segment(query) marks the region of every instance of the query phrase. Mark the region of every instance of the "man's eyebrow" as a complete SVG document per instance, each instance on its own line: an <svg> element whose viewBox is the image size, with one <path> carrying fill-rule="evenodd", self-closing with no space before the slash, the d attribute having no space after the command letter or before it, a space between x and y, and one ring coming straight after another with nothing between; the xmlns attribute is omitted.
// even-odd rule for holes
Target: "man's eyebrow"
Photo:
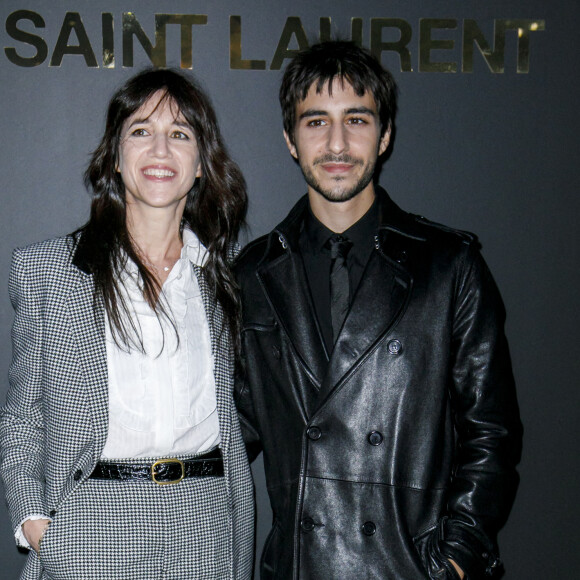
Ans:
<svg viewBox="0 0 580 580"><path fill-rule="evenodd" d="M317 116L324 116L328 114L328 112L324 110L311 109L307 109L307 110L301 113L299 117L299 119L307 118Z"/></svg>
<svg viewBox="0 0 580 580"><path fill-rule="evenodd" d="M360 114L364 114L376 117L379 115L375 110L362 106L360 107L353 107L345 110L344 115ZM306 118L322 116L327 116L329 112L325 110L313 109L308 109L303 112L299 115L299 120Z"/></svg>

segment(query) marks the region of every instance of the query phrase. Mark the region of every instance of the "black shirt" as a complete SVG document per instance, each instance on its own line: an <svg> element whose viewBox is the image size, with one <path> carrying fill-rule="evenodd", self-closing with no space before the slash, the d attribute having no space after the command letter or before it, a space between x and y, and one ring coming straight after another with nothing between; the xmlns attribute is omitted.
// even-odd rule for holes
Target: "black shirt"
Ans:
<svg viewBox="0 0 580 580"><path fill-rule="evenodd" d="M328 354L332 351L333 346L330 307L330 270L331 264L330 251L325 246L329 239L334 233L319 221L314 215L309 206L299 240L299 248L303 259L311 295L318 320ZM347 267L349 274L350 295L351 303L375 244L374 238L378 229L379 221L378 204L376 198L371 207L360 219L341 235L349 239L353 244L347 256Z"/></svg>

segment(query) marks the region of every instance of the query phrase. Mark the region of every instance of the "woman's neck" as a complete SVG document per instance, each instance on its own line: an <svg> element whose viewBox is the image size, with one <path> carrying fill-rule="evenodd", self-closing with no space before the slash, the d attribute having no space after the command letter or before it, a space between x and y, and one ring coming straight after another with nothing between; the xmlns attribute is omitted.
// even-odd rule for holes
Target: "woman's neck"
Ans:
<svg viewBox="0 0 580 580"><path fill-rule="evenodd" d="M176 261L180 258L183 245L180 229L182 213L178 212L169 213L165 211L135 212L127 211L127 226L132 242L145 265L162 285Z"/></svg>

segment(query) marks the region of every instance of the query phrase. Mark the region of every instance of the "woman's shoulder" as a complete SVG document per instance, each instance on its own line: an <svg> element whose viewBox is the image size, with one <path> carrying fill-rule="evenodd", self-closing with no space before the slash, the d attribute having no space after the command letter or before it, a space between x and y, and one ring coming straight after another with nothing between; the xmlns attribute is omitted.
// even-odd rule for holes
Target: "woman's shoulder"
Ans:
<svg viewBox="0 0 580 580"><path fill-rule="evenodd" d="M21 263L30 269L52 270L61 266L67 266L71 264L78 241L78 236L74 234L71 234L33 243L27 246L16 248L13 252L13 261L16 263Z"/></svg>

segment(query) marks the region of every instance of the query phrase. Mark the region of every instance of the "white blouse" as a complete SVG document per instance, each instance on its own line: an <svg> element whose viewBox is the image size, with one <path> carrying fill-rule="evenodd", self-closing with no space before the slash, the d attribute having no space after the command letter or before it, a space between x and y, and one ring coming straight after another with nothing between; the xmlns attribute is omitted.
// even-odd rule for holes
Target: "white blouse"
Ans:
<svg viewBox="0 0 580 580"><path fill-rule="evenodd" d="M161 297L174 325L165 317L158 318L143 297L138 285L137 267L129 262L122 280L125 295L144 344L144 354L134 349L127 352L119 348L113 340L108 322L106 326L106 343L109 385L109 424L107 440L101 456L103 460L145 457L169 457L181 454L194 454L206 451L216 446L220 441L210 336L209 330L198 282L191 263L203 266L208 253L192 231L186 229L183 233L183 247L180 259L176 262L162 288Z"/></svg>

